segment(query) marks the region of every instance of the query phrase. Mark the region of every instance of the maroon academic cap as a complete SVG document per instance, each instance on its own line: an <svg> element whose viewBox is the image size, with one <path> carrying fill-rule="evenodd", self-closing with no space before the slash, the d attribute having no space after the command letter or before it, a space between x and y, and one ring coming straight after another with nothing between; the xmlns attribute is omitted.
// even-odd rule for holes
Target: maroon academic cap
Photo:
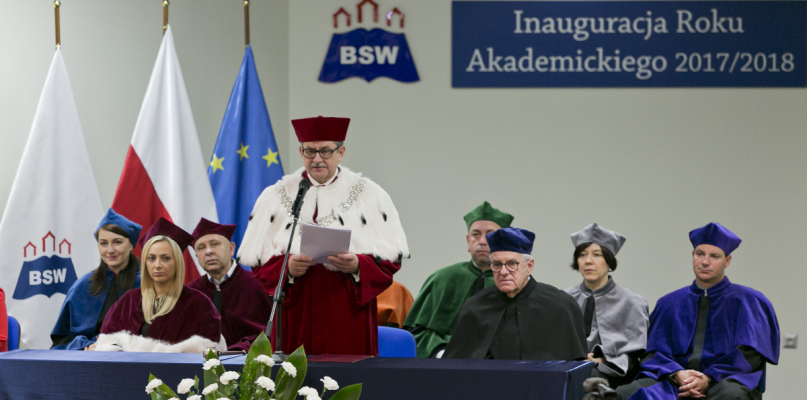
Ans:
<svg viewBox="0 0 807 400"><path fill-rule="evenodd" d="M349 118L327 117L319 116L315 118L296 119L291 121L297 135L299 143L321 141L344 141L350 120Z"/></svg>
<svg viewBox="0 0 807 400"><path fill-rule="evenodd" d="M181 228L162 217L160 217L148 230L138 242L141 248L145 246L146 242L155 236L160 235L167 236L176 242L181 250L185 250L190 244L193 239L193 237Z"/></svg>
<svg viewBox="0 0 807 400"><path fill-rule="evenodd" d="M236 229L236 225L225 225L216 223L203 218L202 217L192 234L192 245L195 246L195 243L202 237L209 234L217 234L223 236L230 241Z"/></svg>

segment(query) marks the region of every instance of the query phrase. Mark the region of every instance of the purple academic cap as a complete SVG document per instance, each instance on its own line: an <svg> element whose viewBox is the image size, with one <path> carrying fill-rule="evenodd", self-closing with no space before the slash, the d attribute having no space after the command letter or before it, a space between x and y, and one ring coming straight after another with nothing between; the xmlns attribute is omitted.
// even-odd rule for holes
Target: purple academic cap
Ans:
<svg viewBox="0 0 807 400"><path fill-rule="evenodd" d="M712 222L700 228L692 230L689 234L690 240L694 248L702 244L707 244L715 246L723 250L728 257L740 244L742 240L732 232L718 223Z"/></svg>
<svg viewBox="0 0 807 400"><path fill-rule="evenodd" d="M232 237L236 229L236 225L229 225L219 224L203 218L200 221L192 233L192 242L191 244L195 246L196 241L197 241L204 236L210 234L217 234L223 236L229 241Z"/></svg>
<svg viewBox="0 0 807 400"><path fill-rule="evenodd" d="M143 247L148 240L157 235L161 235L169 237L177 243L180 249L184 251L190 244L192 240L192 236L181 228L161 216L147 231L140 240L138 244Z"/></svg>
<svg viewBox="0 0 807 400"><path fill-rule="evenodd" d="M486 237L491 253L501 251L509 251L527 255L531 254L535 237L534 233L524 229L509 227L500 229L487 234Z"/></svg>

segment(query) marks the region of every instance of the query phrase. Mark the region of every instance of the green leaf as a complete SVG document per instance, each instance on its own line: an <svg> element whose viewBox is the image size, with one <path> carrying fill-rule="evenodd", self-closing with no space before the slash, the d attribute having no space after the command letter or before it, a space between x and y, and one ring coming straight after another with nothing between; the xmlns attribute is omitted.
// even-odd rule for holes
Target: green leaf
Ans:
<svg viewBox="0 0 807 400"><path fill-rule="evenodd" d="M218 378L223 371L223 367L221 365L215 368L211 368L210 370L204 370L204 388L214 383L218 383ZM218 359L214 351L210 350L206 356L206 360L214 359ZM221 371L218 370L221 369Z"/></svg>
<svg viewBox="0 0 807 400"><path fill-rule="evenodd" d="M286 361L290 363L296 367L297 371L296 377L292 377L286 373L284 369L281 367L275 379L276 385L276 389L273 397L277 400L293 400L297 397L297 393L301 386L307 372L307 361L303 346L301 346L289 356Z"/></svg>
<svg viewBox="0 0 807 400"><path fill-rule="evenodd" d="M358 400L360 397L362 389L362 383L349 386L343 388L332 395L329 400Z"/></svg>
<svg viewBox="0 0 807 400"><path fill-rule="evenodd" d="M259 355L266 355L271 357L272 351L271 343L266 336L264 332L261 332L257 338L253 343L250 348L247 354L246 361L248 362L254 359Z"/></svg>
<svg viewBox="0 0 807 400"><path fill-rule="evenodd" d="M178 396L164 383L163 383L152 391L151 396L152 400L163 400L167 399ZM148 383L157 378L153 374L150 374Z"/></svg>
<svg viewBox="0 0 807 400"><path fill-rule="evenodd" d="M239 398L248 399L253 398L257 390L255 382L265 368L262 368L263 364L254 360L260 355L265 355L271 357L272 352L271 343L262 331L251 346L247 355L242 373L242 386L239 392Z"/></svg>

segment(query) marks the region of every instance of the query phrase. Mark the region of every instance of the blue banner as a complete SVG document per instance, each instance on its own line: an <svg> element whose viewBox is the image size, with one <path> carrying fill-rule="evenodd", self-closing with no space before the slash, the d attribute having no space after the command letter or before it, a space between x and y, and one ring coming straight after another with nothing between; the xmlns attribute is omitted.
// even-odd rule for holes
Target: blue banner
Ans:
<svg viewBox="0 0 807 400"><path fill-rule="evenodd" d="M419 78L405 35L401 33L391 33L379 28L368 31L362 27L346 33L333 35L319 78L321 82L334 83L350 77L359 77L369 82L378 77L384 76L402 82L417 82Z"/></svg>
<svg viewBox="0 0 807 400"><path fill-rule="evenodd" d="M452 5L452 87L807 87L806 55L807 51L807 4L801 1L691 1L535 2L454 1Z"/></svg>
<svg viewBox="0 0 807 400"><path fill-rule="evenodd" d="M56 293L66 294L68 290L77 279L77 276L71 258L64 258L54 255L50 256L43 256L31 261L24 261L12 299L22 300L41 294L50 297Z"/></svg>
<svg viewBox="0 0 807 400"><path fill-rule="evenodd" d="M283 170L266 105L254 62L251 46L248 46L225 113L208 171L209 177L216 203L219 220L221 224L236 224L237 228L232 240L238 247L242 239L255 203L264 188L273 184L283 176Z"/></svg>

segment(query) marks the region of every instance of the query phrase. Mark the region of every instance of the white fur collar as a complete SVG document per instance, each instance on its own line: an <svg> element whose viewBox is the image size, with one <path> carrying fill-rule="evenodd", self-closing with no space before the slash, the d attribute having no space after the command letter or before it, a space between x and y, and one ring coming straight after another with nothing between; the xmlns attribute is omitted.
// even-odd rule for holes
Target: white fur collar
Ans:
<svg viewBox="0 0 807 400"><path fill-rule="evenodd" d="M223 335L218 344L206 338L196 335L181 342L175 344L171 344L163 341L133 334L127 331L122 331L116 333L99 335L95 348L96 351L116 351L139 352L174 353L202 353L209 348L215 348L221 351L226 351L227 349Z"/></svg>
<svg viewBox="0 0 807 400"><path fill-rule="evenodd" d="M332 184L321 187L312 187L305 196L300 219L305 223L313 223L314 209L318 211L317 220L321 222L327 215L335 215L335 221L329 227L351 229L350 251L359 254L371 254L385 260L395 261L409 257L409 250L397 210L389 196L379 185L358 173L352 171L345 167L341 167L338 177ZM286 196L293 201L302 177L303 167L293 173L285 176L277 183L265 189L256 202L238 254L238 260L242 265L255 266L261 265L273 257L284 253L288 245L292 221L281 199L281 189L285 189ZM347 201L352 191L360 180L364 182L364 187L346 212L342 212L340 205ZM295 239L292 245L291 254L299 254L300 242Z"/></svg>

